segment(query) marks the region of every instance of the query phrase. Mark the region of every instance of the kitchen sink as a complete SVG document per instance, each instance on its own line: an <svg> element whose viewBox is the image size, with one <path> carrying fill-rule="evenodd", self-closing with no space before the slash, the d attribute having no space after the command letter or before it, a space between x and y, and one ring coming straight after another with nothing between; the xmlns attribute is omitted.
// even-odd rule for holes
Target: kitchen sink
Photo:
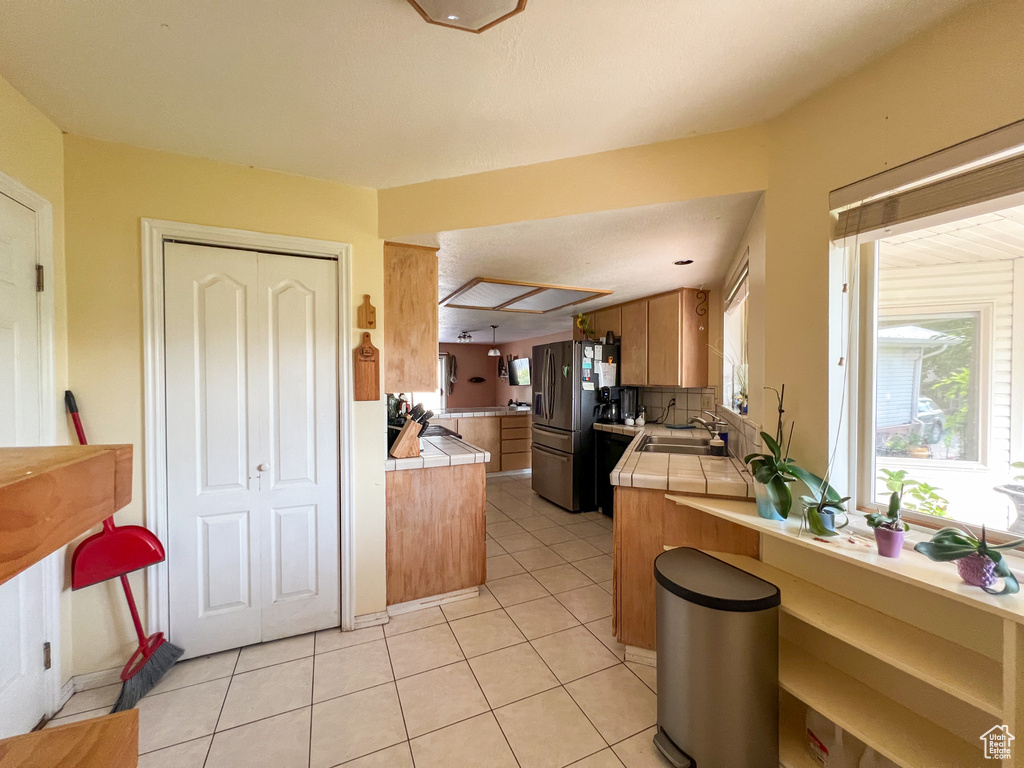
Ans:
<svg viewBox="0 0 1024 768"><path fill-rule="evenodd" d="M638 450L642 452L684 455L710 455L710 447L708 439L699 437L675 437L646 435L640 442Z"/></svg>

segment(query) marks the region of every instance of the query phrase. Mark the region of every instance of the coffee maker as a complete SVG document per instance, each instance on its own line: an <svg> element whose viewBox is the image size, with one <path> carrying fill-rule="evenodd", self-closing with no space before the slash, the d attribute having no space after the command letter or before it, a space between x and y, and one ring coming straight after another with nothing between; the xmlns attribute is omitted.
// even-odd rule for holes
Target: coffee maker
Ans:
<svg viewBox="0 0 1024 768"><path fill-rule="evenodd" d="M638 414L639 398L639 390L635 387L619 387L620 415L622 419L636 418Z"/></svg>
<svg viewBox="0 0 1024 768"><path fill-rule="evenodd" d="M598 392L597 399L594 410L594 414L597 421L605 423L621 423L622 418L621 414L619 394L619 388L615 387L601 387Z"/></svg>

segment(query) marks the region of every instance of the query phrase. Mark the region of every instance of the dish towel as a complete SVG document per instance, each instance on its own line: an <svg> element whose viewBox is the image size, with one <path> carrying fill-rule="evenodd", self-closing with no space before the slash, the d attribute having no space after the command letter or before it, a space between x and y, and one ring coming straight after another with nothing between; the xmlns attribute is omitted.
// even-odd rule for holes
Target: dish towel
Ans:
<svg viewBox="0 0 1024 768"><path fill-rule="evenodd" d="M448 354L448 369L447 394L451 395L457 380L457 361L454 355Z"/></svg>

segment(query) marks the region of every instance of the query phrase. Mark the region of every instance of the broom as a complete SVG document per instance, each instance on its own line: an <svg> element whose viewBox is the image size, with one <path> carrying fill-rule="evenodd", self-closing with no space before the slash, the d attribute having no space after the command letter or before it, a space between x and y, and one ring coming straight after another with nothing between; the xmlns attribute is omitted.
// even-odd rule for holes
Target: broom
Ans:
<svg viewBox="0 0 1024 768"><path fill-rule="evenodd" d="M72 589L74 590L116 577L120 579L128 604L139 645L121 672L122 689L111 713L133 708L157 683L183 654L183 649L167 641L162 632L146 637L126 574L165 560L165 553L162 545L152 532L141 526L115 526L111 516L103 521L103 530L83 541L75 550L72 561ZM71 415L80 444L86 445L87 441L74 396L70 391L65 391L66 407Z"/></svg>

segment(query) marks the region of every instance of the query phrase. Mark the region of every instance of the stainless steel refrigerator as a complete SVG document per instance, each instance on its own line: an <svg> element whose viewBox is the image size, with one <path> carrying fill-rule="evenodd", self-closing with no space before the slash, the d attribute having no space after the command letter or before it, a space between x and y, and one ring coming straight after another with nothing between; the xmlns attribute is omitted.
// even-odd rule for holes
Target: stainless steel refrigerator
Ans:
<svg viewBox="0 0 1024 768"><path fill-rule="evenodd" d="M600 380L598 364L613 362L617 376L620 346L588 341L566 341L533 347L532 448L532 488L536 493L570 511L589 511L595 508L595 484L593 454L593 428L598 389L602 386L615 386L617 381Z"/></svg>

